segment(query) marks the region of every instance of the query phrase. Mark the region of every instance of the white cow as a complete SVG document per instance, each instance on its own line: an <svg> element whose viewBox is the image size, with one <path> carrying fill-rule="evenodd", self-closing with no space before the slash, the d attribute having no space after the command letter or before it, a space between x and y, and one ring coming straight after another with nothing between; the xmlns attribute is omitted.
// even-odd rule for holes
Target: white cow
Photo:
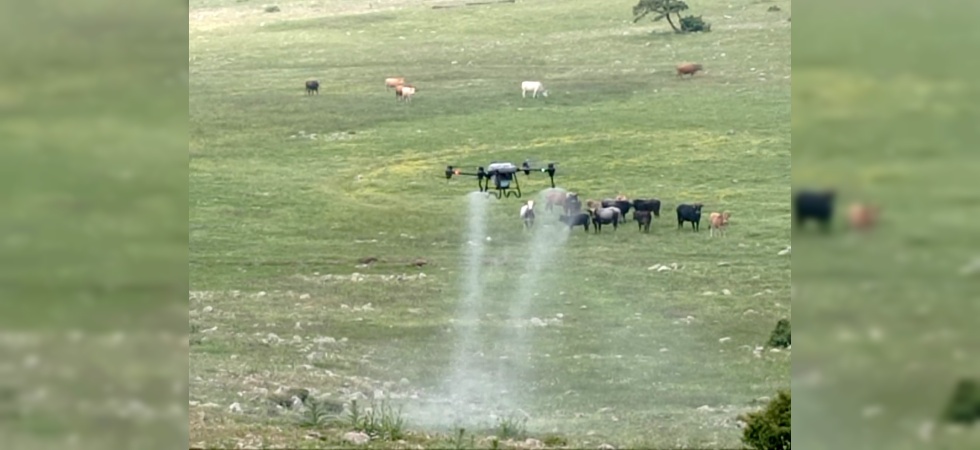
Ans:
<svg viewBox="0 0 980 450"><path fill-rule="evenodd" d="M535 217L534 208L534 200L528 200L521 208L520 213L520 217L524 223L525 229L530 229L533 225Z"/></svg>
<svg viewBox="0 0 980 450"><path fill-rule="evenodd" d="M548 92L540 81L525 81L521 83L522 93L522 98L526 98L526 92L531 91L533 92L532 97L536 98L539 92L541 93L543 97L548 97Z"/></svg>
<svg viewBox="0 0 980 450"><path fill-rule="evenodd" d="M411 101L411 97L415 94L416 88L412 86L400 86L400 98L406 101ZM396 93L396 98L397 100L399 94Z"/></svg>

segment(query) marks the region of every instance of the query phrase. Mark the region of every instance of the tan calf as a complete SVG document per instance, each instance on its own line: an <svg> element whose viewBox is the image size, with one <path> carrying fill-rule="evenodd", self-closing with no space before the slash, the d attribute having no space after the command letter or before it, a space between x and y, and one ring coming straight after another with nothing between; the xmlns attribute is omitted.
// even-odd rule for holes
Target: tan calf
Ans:
<svg viewBox="0 0 980 450"><path fill-rule="evenodd" d="M389 89L397 86L405 84L405 80L404 77L390 77L385 79L386 90L391 90Z"/></svg>
<svg viewBox="0 0 980 450"><path fill-rule="evenodd" d="M874 227L877 222L878 212L878 208L873 206L859 203L856 203L851 205L848 212L848 216L851 227L860 231L865 231Z"/></svg>
<svg viewBox="0 0 980 450"><path fill-rule="evenodd" d="M726 231L730 217L730 213L726 211L721 213L715 212L710 213L709 218L709 236L714 236L716 229L719 234L724 235Z"/></svg>

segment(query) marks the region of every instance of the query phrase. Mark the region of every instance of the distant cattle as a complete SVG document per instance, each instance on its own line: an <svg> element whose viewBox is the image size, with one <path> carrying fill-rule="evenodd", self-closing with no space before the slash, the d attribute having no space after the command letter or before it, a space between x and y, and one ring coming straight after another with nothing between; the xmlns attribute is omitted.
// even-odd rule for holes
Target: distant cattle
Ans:
<svg viewBox="0 0 980 450"><path fill-rule="evenodd" d="M520 217L524 224L525 229L529 229L533 226L535 218L534 207L534 200L529 200L520 208Z"/></svg>
<svg viewBox="0 0 980 450"><path fill-rule="evenodd" d="M645 210L638 210L634 212L634 220L638 222L639 227L640 231L649 232L652 219L652 212Z"/></svg>
<svg viewBox="0 0 980 450"><path fill-rule="evenodd" d="M699 203L693 204L681 204L676 208L678 224L678 229L682 228L684 222L692 222L692 228L695 232L699 231L700 222L701 220L701 213L703 205Z"/></svg>
<svg viewBox="0 0 980 450"><path fill-rule="evenodd" d="M623 222L623 213L617 207L611 206L592 210L591 213L595 233L599 233L603 224L612 224L614 230L618 228L619 223Z"/></svg>
<svg viewBox="0 0 980 450"><path fill-rule="evenodd" d="M577 213L573 215L560 215L558 220L567 225L570 230L576 226L583 226L586 232L590 231L589 230L591 219L590 215L586 213Z"/></svg>
<svg viewBox="0 0 980 450"><path fill-rule="evenodd" d="M716 232L722 235L725 233L730 217L730 213L726 211L721 213L713 212L709 214L709 236L713 236Z"/></svg>
<svg viewBox="0 0 980 450"><path fill-rule="evenodd" d="M813 219L819 223L823 231L828 231L833 217L836 194L834 190L815 191L809 190L804 190L794 194L792 202L792 206L794 217L794 223L801 228L808 220Z"/></svg>
<svg viewBox="0 0 980 450"><path fill-rule="evenodd" d="M631 201L626 197L621 195L613 199L602 199L601 205L603 208L614 207L618 208L624 215L628 214L633 205Z"/></svg>
<svg viewBox="0 0 980 450"><path fill-rule="evenodd" d="M405 101L409 103L417 90L414 86L405 85L403 86L399 86L398 90L396 94L396 100L400 99Z"/></svg>
<svg viewBox="0 0 980 450"><path fill-rule="evenodd" d="M655 217L660 217L661 202L660 200L651 198L652 199L637 199L632 202L633 206L636 211L648 211L652 212Z"/></svg>
<svg viewBox="0 0 980 450"><path fill-rule="evenodd" d="M546 206L545 205L546 211L552 211L554 206L561 206L565 216L581 211L581 204L578 198L578 194L574 192L565 192L558 190L550 190L545 194Z"/></svg>
<svg viewBox="0 0 980 450"><path fill-rule="evenodd" d="M311 95L316 94L318 95L319 83L317 80L309 80L305 82L305 86L307 95Z"/></svg>
<svg viewBox="0 0 980 450"><path fill-rule="evenodd" d="M693 77L696 72L703 70L703 65L696 63L681 63L676 68L678 78L683 75L689 75Z"/></svg>
<svg viewBox="0 0 980 450"><path fill-rule="evenodd" d="M405 84L405 77L390 77L385 79L385 84L386 90L390 90L392 88L396 87L396 86Z"/></svg>
<svg viewBox="0 0 980 450"><path fill-rule="evenodd" d="M525 81L521 83L522 94L522 98L526 98L527 92L532 92L532 98L536 98L540 92L543 97L548 97L548 91L540 81Z"/></svg>
<svg viewBox="0 0 980 450"><path fill-rule="evenodd" d="M848 213L849 222L852 228L859 231L865 231L873 228L877 221L878 212L879 212L877 207L860 203L850 205Z"/></svg>

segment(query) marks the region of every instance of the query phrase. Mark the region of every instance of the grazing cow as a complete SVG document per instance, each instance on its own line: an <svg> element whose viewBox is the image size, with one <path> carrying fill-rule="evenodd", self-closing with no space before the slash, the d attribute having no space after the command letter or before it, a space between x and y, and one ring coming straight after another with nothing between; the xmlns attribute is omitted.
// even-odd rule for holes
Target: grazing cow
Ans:
<svg viewBox="0 0 980 450"><path fill-rule="evenodd" d="M591 211L599 208L602 206L600 201L592 199L588 199L585 204L586 210Z"/></svg>
<svg viewBox="0 0 980 450"><path fill-rule="evenodd" d="M690 75L692 78L696 72L703 70L703 65L696 63L681 63L676 68L678 77L685 75Z"/></svg>
<svg viewBox="0 0 980 450"><path fill-rule="evenodd" d="M616 207L612 206L593 210L591 210L592 219L595 233L600 233L602 224L612 224L615 231L618 227L618 224L623 221L623 213Z"/></svg>
<svg viewBox="0 0 980 450"><path fill-rule="evenodd" d="M859 231L865 231L871 229L877 223L878 208L874 206L858 203L850 205L849 212L849 220L851 227Z"/></svg>
<svg viewBox="0 0 980 450"><path fill-rule="evenodd" d="M709 236L714 236L716 231L721 234L724 235L726 229L730 218L730 213L726 211L721 213L713 212L709 214Z"/></svg>
<svg viewBox="0 0 980 450"><path fill-rule="evenodd" d="M401 99L407 102L410 102L412 97L416 91L416 87L408 85L404 85L399 87L400 89L396 95L396 100Z"/></svg>
<svg viewBox="0 0 980 450"><path fill-rule="evenodd" d="M305 82L306 91L307 95L311 95L316 94L318 95L319 82L316 80L309 80Z"/></svg>
<svg viewBox="0 0 980 450"><path fill-rule="evenodd" d="M836 196L835 190L815 191L805 190L797 193L793 196L793 203L792 207L795 218L794 224L801 227L811 218L817 221L824 232L829 231L830 222L833 216L834 203Z"/></svg>
<svg viewBox="0 0 980 450"><path fill-rule="evenodd" d="M544 97L548 97L548 91L540 81L525 81L521 83L522 94L522 98L526 98L526 93L531 90L532 94L532 98L536 98L539 92Z"/></svg>
<svg viewBox="0 0 980 450"><path fill-rule="evenodd" d="M580 212L582 208L582 205L577 193L569 192L565 198L564 207L564 214L569 215Z"/></svg>
<svg viewBox="0 0 980 450"><path fill-rule="evenodd" d="M568 225L570 230L576 226L583 226L586 232L588 233L591 219L589 214L585 213L577 213L577 214L568 216L564 215L559 215L559 221Z"/></svg>
<svg viewBox="0 0 980 450"><path fill-rule="evenodd" d="M650 199L637 199L633 201L633 208L637 211L648 211L652 212L655 217L660 217L661 201L657 199L652 198Z"/></svg>
<svg viewBox="0 0 980 450"><path fill-rule="evenodd" d="M534 207L534 200L528 200L521 208L520 213L520 217L524 223L525 229L529 229L533 226L535 218Z"/></svg>
<svg viewBox="0 0 980 450"><path fill-rule="evenodd" d="M404 77L390 77L385 79L386 92L387 91L396 86L405 84L405 80Z"/></svg>
<svg viewBox="0 0 980 450"><path fill-rule="evenodd" d="M640 231L649 232L652 220L652 215L651 211L643 210L636 210L634 213L634 220L638 222Z"/></svg>
<svg viewBox="0 0 980 450"><path fill-rule="evenodd" d="M629 212L632 207L632 202L628 200L625 196L620 195L613 199L603 199L601 202L601 208L615 207L619 209L624 215L629 213Z"/></svg>
<svg viewBox="0 0 980 450"><path fill-rule="evenodd" d="M548 190L545 195L546 205L546 211L551 212L556 205L561 207L567 211L566 206L566 201L571 196L575 196L577 199L577 194L573 193L568 193L558 190Z"/></svg>
<svg viewBox="0 0 980 450"><path fill-rule="evenodd" d="M701 212L703 205L699 203L694 204L681 204L676 208L678 224L678 229L682 228L684 222L692 222L692 228L696 233L699 229L701 218Z"/></svg>

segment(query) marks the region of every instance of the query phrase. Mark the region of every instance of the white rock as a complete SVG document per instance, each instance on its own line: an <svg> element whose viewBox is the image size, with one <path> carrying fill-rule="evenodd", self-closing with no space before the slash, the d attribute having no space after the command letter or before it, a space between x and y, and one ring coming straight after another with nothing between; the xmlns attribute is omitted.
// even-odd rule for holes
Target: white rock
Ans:
<svg viewBox="0 0 980 450"><path fill-rule="evenodd" d="M731 338L729 337L724 337L719 339L719 343L723 343L731 340Z"/></svg>
<svg viewBox="0 0 980 450"><path fill-rule="evenodd" d="M242 409L241 405L237 402L230 404L228 410L233 413L241 413Z"/></svg>
<svg viewBox="0 0 980 450"><path fill-rule="evenodd" d="M343 434L342 439L346 442L351 443L355 445L362 445L367 443L370 441L370 437L366 433L360 432L351 431Z"/></svg>
<svg viewBox="0 0 980 450"><path fill-rule="evenodd" d="M209 305L210 306L205 306L202 311L206 313L209 313L213 311L213 307Z"/></svg>

